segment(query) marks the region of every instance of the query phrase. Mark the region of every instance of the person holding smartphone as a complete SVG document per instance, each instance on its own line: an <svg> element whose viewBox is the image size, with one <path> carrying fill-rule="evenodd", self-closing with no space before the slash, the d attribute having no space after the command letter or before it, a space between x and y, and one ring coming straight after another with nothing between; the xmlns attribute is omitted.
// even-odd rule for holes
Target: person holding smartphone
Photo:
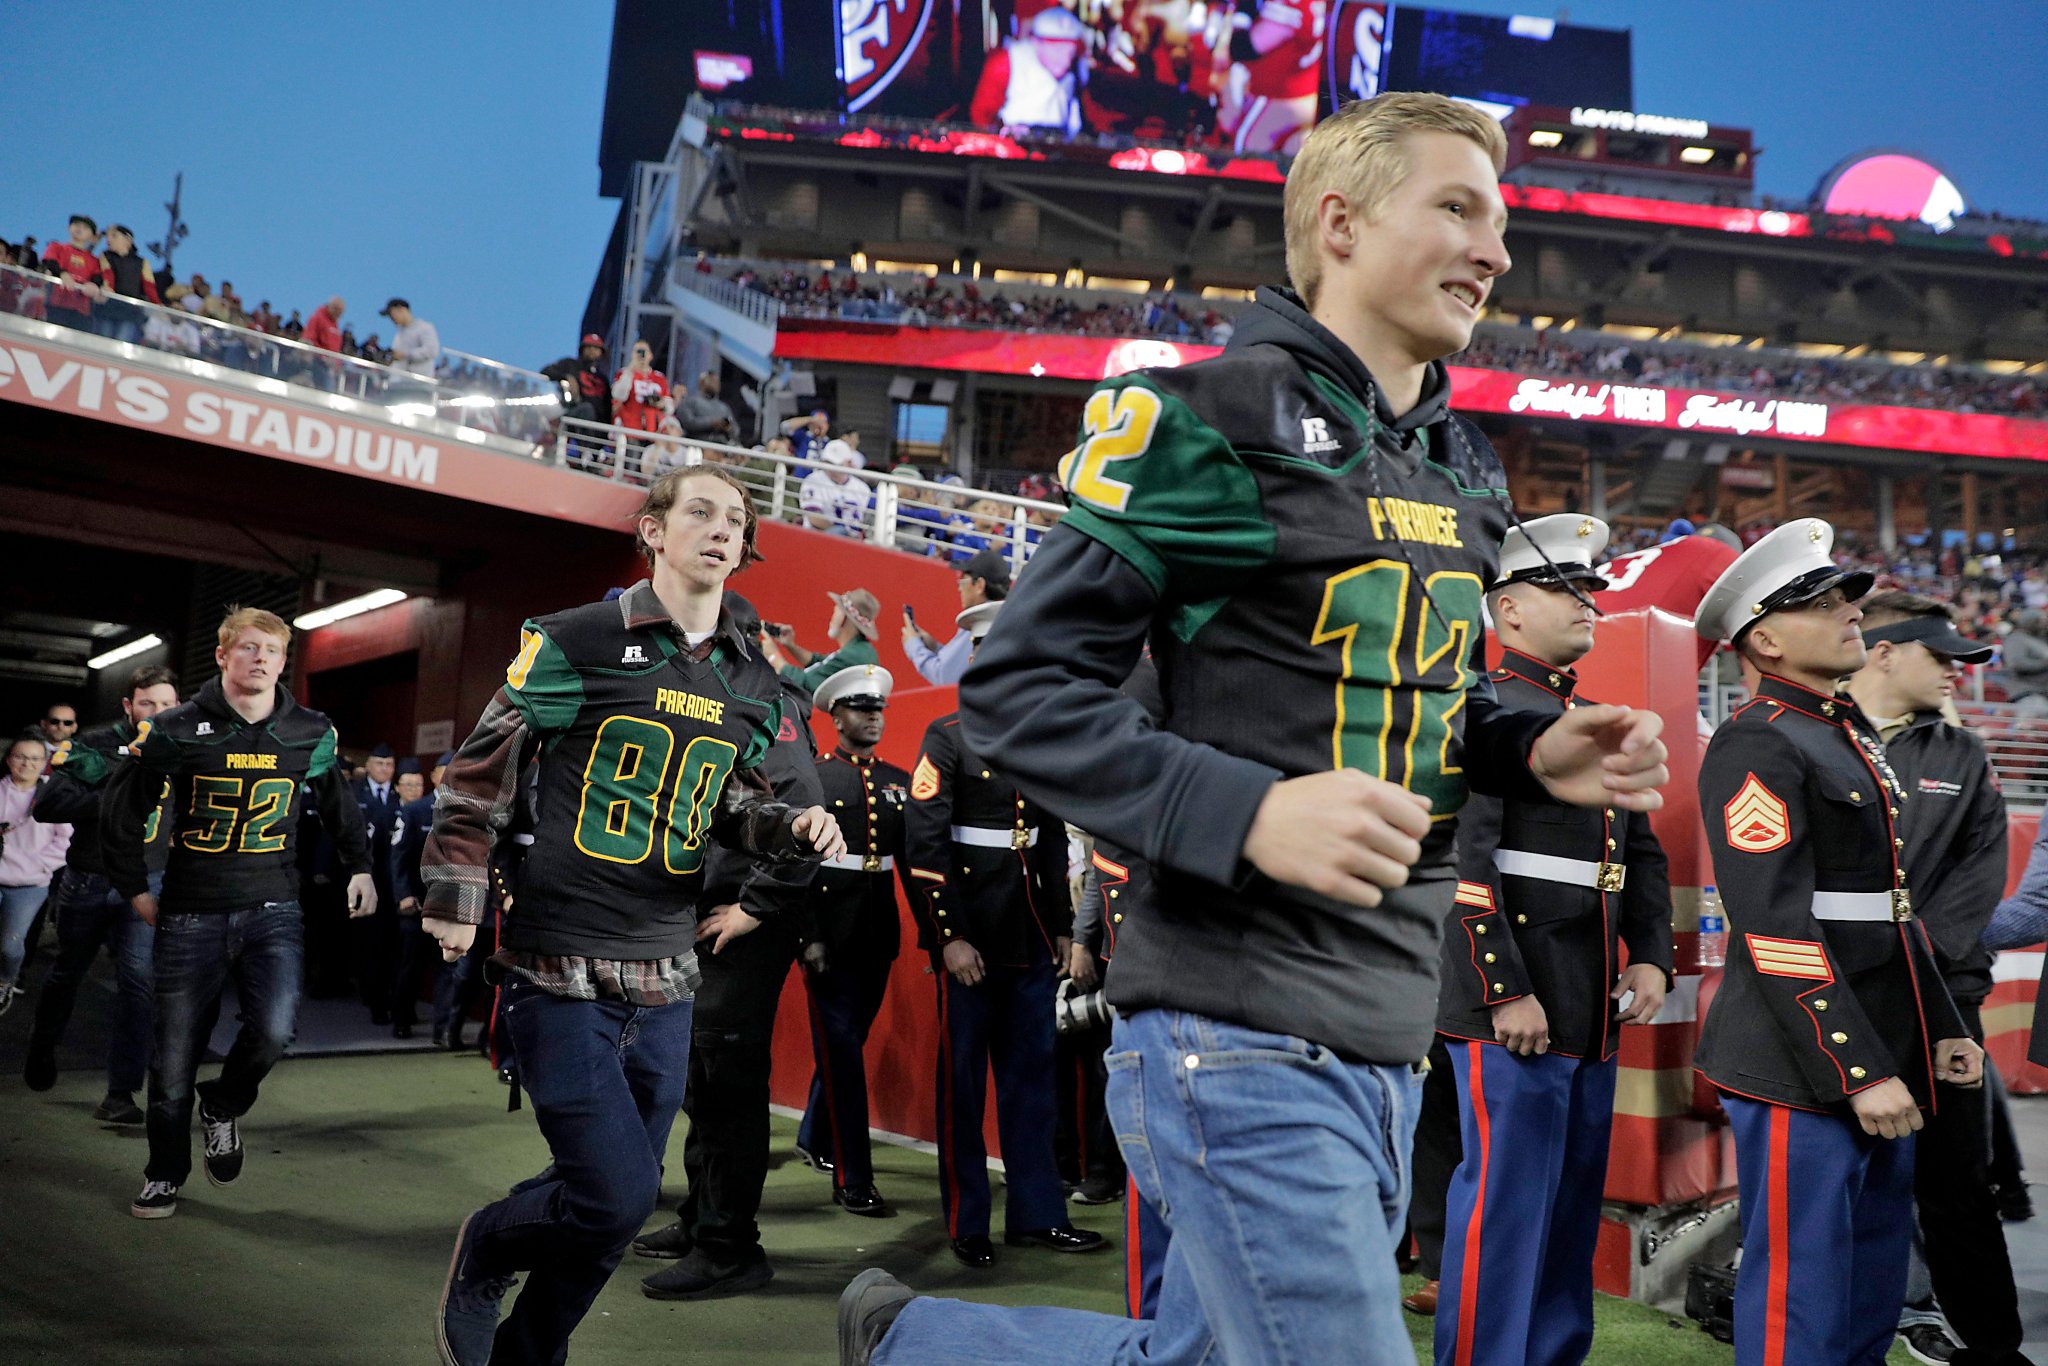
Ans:
<svg viewBox="0 0 2048 1366"><path fill-rule="evenodd" d="M904 650L921 677L936 687L957 683L966 671L972 648L972 638L963 623L956 635L942 645L932 633L917 626L910 606L906 604L902 643ZM959 568L956 578L963 614L985 603L1002 601L1008 594L1012 577L1007 559L997 551L986 549L978 551Z"/></svg>

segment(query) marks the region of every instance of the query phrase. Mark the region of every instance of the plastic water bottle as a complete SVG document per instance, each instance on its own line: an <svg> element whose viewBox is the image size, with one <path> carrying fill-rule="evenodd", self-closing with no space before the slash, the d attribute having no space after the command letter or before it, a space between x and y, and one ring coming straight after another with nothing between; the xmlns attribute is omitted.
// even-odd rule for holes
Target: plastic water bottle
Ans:
<svg viewBox="0 0 2048 1366"><path fill-rule="evenodd" d="M1707 885L1701 889L1698 914L1699 941L1698 948L1698 960L1701 967L1722 968L1726 963L1727 934L1723 908L1716 885Z"/></svg>

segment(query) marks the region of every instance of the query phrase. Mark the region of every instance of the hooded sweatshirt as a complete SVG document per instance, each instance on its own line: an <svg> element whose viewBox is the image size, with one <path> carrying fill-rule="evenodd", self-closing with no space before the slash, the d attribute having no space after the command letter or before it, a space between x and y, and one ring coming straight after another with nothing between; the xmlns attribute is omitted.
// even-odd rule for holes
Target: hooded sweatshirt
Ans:
<svg viewBox="0 0 2048 1366"><path fill-rule="evenodd" d="M962 684L962 726L971 745L1035 800L1144 859L1151 873L1126 901L1108 997L1121 1012L1167 1007L1318 1043L1351 1061L1410 1064L1424 1056L1433 1033L1440 933L1456 886L1451 842L1468 783L1500 796L1541 798L1526 753L1553 718L1501 711L1484 672L1481 604L1509 518L1504 472L1479 429L1449 413L1446 370L1432 364L1419 404L1396 419L1362 362L1285 291L1262 290L1221 357L1186 367L1135 372L1105 382L1087 402L1079 445L1060 467L1073 510L1047 537ZM1434 823L1409 887L1368 911L1263 876L1241 856L1253 818L1274 782L1342 767L1356 768L1429 797ZM1149 641L1166 713L1159 723L1118 689Z"/></svg>

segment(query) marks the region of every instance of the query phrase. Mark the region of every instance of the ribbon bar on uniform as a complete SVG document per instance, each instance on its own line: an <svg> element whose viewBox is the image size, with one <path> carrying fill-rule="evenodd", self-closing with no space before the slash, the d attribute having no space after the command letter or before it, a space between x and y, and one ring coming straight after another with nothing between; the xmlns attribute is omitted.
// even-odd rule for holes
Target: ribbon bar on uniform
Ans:
<svg viewBox="0 0 2048 1366"><path fill-rule="evenodd" d="M867 862L868 856L851 853L846 853L826 859L821 862L821 867L857 871L892 871L895 866L894 855L881 855L875 867L869 867Z"/></svg>
<svg viewBox="0 0 2048 1366"><path fill-rule="evenodd" d="M1025 833L1021 845L1015 837L1020 833L1013 828L990 828L954 825L950 827L951 840L956 843L980 847L1006 849L1034 847L1037 841L1039 831L1034 827Z"/></svg>
<svg viewBox="0 0 2048 1366"><path fill-rule="evenodd" d="M1621 864L1572 859L1526 851L1496 849L1493 856L1496 867L1502 874L1547 881L1606 892L1619 892L1625 884L1626 868Z"/></svg>

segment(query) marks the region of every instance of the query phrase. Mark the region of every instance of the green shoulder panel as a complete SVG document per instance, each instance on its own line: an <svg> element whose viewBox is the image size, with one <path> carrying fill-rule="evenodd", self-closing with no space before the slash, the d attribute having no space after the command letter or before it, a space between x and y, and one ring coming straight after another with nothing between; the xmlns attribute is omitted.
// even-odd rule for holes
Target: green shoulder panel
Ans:
<svg viewBox="0 0 2048 1366"><path fill-rule="evenodd" d="M338 747L338 736L334 727L329 725L318 740L310 759L307 780L318 779L334 768Z"/></svg>
<svg viewBox="0 0 2048 1366"><path fill-rule="evenodd" d="M735 768L743 770L756 768L762 763L781 731L786 711L786 700L778 696L772 704L765 720L750 736L745 750L738 758Z"/></svg>
<svg viewBox="0 0 2048 1366"><path fill-rule="evenodd" d="M507 670L505 690L532 730L540 736L564 732L572 726L585 698L581 677L564 652L537 623L529 621L522 627L520 649Z"/></svg>
<svg viewBox="0 0 2048 1366"><path fill-rule="evenodd" d="M96 788L103 784L112 769L108 757L97 748L73 740L59 747L51 758L51 766L86 788Z"/></svg>
<svg viewBox="0 0 2048 1366"><path fill-rule="evenodd" d="M1078 446L1061 461L1058 474L1073 501L1064 523L1111 548L1141 572L1156 591L1184 600L1202 600L1222 594L1274 554L1276 532L1266 519L1256 479L1221 433L1197 416L1182 399L1165 392L1149 375L1136 373L1105 382L1087 400Z"/></svg>

